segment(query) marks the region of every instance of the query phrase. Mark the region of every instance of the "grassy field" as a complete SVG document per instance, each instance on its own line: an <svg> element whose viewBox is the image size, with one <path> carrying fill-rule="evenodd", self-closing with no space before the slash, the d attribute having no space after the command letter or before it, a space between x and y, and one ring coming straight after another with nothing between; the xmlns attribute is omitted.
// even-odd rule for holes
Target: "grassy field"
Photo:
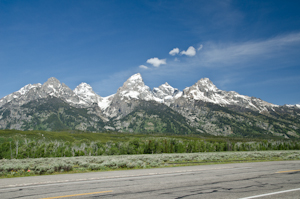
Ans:
<svg viewBox="0 0 300 199"><path fill-rule="evenodd" d="M300 150L291 150L287 151L250 151L228 152L218 152L196 153L181 153L159 154L127 155L101 156L89 156L69 157L47 158L8 159L0 159L0 177L3 178L40 175L47 175L67 173L77 173L97 171L105 171L123 169L137 169L161 167L207 164L214 164L238 162L270 161L293 160L300 160Z"/></svg>

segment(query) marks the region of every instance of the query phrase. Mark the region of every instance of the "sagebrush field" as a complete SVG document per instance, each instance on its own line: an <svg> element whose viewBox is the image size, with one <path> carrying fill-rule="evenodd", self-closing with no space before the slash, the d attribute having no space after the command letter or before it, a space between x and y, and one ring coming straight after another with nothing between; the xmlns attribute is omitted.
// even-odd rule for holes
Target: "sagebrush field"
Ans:
<svg viewBox="0 0 300 199"><path fill-rule="evenodd" d="M105 171L119 169L136 169L184 165L209 164L254 161L296 160L300 160L300 151L253 151L249 152L219 152L197 153L189 153L157 154L133 155L98 156L63 157L57 158L39 158L17 159L9 160L5 159L0 160L0 177L13 177L37 175L48 174L70 173L96 171Z"/></svg>

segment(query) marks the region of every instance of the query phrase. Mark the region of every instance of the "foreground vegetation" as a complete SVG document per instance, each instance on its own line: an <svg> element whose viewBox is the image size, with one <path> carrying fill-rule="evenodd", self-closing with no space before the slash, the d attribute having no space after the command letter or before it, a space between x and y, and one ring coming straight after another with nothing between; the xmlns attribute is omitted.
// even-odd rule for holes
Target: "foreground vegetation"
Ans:
<svg viewBox="0 0 300 199"><path fill-rule="evenodd" d="M296 160L300 160L300 144L299 140L288 140L276 139L270 140L242 138L214 137L201 137L198 135L180 136L141 134L128 134L112 132L100 133L92 133L76 131L62 132L32 131L0 130L0 177L11 177L66 173L86 172L93 171L103 171L119 169L151 168L156 167L183 165L203 164L252 161Z"/></svg>
<svg viewBox="0 0 300 199"><path fill-rule="evenodd" d="M179 153L167 154L127 155L105 156L90 156L72 157L50 158L39 158L17 159L8 160L4 159L0 160L0 177L14 177L38 175L48 174L71 173L95 171L106 171L120 169L135 169L185 165L208 164L236 162L257 161L291 160L300 160L300 151L256 151L254 152L220 152L198 153Z"/></svg>
<svg viewBox="0 0 300 199"><path fill-rule="evenodd" d="M274 150L300 150L300 142L296 140L255 140L218 137L211 138L207 137L199 137L156 135L145 135L114 133L97 133L75 132L57 132L35 131L30 131L0 130L0 158L11 159L58 157L92 156L107 155L149 154L174 153L216 152L229 151L251 151Z"/></svg>

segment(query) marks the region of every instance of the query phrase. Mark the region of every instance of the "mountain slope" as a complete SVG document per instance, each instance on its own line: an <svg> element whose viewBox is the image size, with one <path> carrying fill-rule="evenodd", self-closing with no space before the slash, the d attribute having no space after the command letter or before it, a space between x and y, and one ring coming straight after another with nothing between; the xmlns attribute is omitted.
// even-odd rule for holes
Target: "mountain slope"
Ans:
<svg viewBox="0 0 300 199"><path fill-rule="evenodd" d="M173 110L164 104L158 103L155 101L148 101L140 100L137 104L131 113L119 120L115 120L112 122L115 129L121 131L125 132L144 133L160 133L183 134L189 134L195 131L195 129L189 125L189 123L187 119L177 112Z"/></svg>
<svg viewBox="0 0 300 199"><path fill-rule="evenodd" d="M97 130L97 131L104 130L103 128L104 124L103 119L104 119L99 112L98 107L83 108L79 108L72 106L60 99L55 97L51 97L45 98L38 100L34 100L30 102L19 107L5 109L5 108L0 109L0 113L2 117L0 121L0 129L11 129L34 130L56 130L73 129L94 131Z"/></svg>
<svg viewBox="0 0 300 199"><path fill-rule="evenodd" d="M253 110L239 107L237 106L231 106L223 107L213 103L198 101L188 103L184 103L177 101L169 107L176 110L188 119L189 119L191 125L199 131L205 133L216 135L240 137L272 137L295 138L300 138L300 124L295 122L300 119L299 115L295 117L289 116L293 119L282 119L285 117L275 117L270 114L263 114Z"/></svg>
<svg viewBox="0 0 300 199"><path fill-rule="evenodd" d="M50 130L73 129L95 131L116 130L122 132L147 133L166 133L181 134L198 133L227 136L254 137L273 137L296 138L300 137L300 105L293 105L278 106L264 101L258 98L241 95L233 91L224 91L219 89L207 78L201 79L191 86L181 91L165 83L151 90L144 82L141 76L138 72L130 77L112 96L102 97L95 93L90 85L83 82L73 90L54 78L50 78L43 84L30 84L11 94L0 99L0 129L17 129L24 130L33 129Z"/></svg>

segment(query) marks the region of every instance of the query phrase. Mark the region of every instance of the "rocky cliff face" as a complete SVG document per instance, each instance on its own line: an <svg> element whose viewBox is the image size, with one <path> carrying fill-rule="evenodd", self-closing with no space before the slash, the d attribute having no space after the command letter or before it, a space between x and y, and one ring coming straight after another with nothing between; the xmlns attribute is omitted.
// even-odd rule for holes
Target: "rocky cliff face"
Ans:
<svg viewBox="0 0 300 199"><path fill-rule="evenodd" d="M29 84L0 100L0 128L29 129L44 129L48 130L59 129L75 129L95 131L114 130L141 133L149 132L182 134L191 133L204 133L228 136L266 136L299 137L300 133L300 105L280 106L269 103L257 98L241 95L233 91L224 91L219 89L207 78L201 79L193 85L181 91L166 83L152 90L145 84L140 74L134 74L117 90L116 94L106 97L102 97L95 93L90 85L86 83L82 83L73 90L55 78L51 78L43 84Z"/></svg>

